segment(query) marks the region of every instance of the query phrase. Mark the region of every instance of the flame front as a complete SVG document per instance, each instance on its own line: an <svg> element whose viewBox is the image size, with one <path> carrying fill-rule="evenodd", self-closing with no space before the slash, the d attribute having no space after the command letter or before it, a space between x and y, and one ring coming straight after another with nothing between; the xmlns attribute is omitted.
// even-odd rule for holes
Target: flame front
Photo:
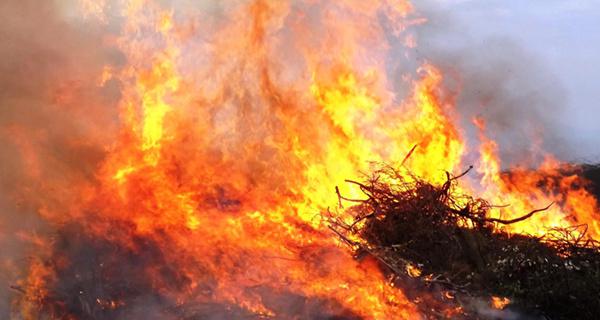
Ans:
<svg viewBox="0 0 600 320"><path fill-rule="evenodd" d="M120 126L116 142L106 145L106 156L94 175L94 183L78 186L76 197L60 198L62 206L40 205L40 215L57 227L74 222L93 238L102 238L139 254L150 242L160 259L151 259L137 270L150 284L150 288L176 305L220 303L239 307L253 314L268 317L309 317L314 314L296 314L281 306L280 296L298 296L322 302L321 312L344 312L364 318L391 319L419 317L416 308L401 291L388 283L373 260L356 261L328 230L318 214L337 205L335 186L347 197L360 198L360 191L343 182L370 171L372 163L403 164L415 174L437 183L445 181L444 171L459 173L469 165L462 162L469 152L451 100L444 94L442 73L425 61L403 78L404 97L397 97L391 89L394 85L386 60L391 55L391 42L404 43L408 55L416 44L409 28L423 22L406 0L356 1L238 1L225 7L210 8L219 20L202 11L181 12L149 0L103 2L81 1L88 20L108 24L112 14L122 18L119 35L106 41L124 54L126 65L107 65L98 77L102 87L110 77L121 83ZM475 120L480 129L479 181L465 180L464 188L508 208L499 208L493 214L518 216L555 200L556 206L531 220L510 226L512 231L539 234L546 227L588 223L591 236L600 234L596 201L572 177L560 178L555 193L537 189L542 176L524 170L511 178L501 176L496 143L485 136L485 124ZM27 278L20 284L28 290L18 304L22 317L36 319L49 287L58 280L54 269L38 261L31 265ZM117 309L132 302L95 298L100 307ZM558 175L559 164L547 161L544 168L551 175Z"/></svg>

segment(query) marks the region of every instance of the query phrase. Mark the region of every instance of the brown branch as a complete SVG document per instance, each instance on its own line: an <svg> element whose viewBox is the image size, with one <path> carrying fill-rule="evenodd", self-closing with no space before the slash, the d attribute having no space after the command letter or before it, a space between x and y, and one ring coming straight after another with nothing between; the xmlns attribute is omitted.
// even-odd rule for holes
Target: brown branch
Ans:
<svg viewBox="0 0 600 320"><path fill-rule="evenodd" d="M365 202L365 200L355 199L347 198L341 195L341 194L338 187L336 185L335 189L338 196L339 205L343 208L341 200L352 202L356 202L361 203Z"/></svg>
<svg viewBox="0 0 600 320"><path fill-rule="evenodd" d="M523 216L513 219L507 220L495 218L484 218L483 220L485 221L494 222L502 224L511 224L519 222L527 219L534 215L536 213L548 210L554 203L555 202L551 202L547 207L539 209L534 210Z"/></svg>
<svg viewBox="0 0 600 320"><path fill-rule="evenodd" d="M464 172L457 176L451 178L451 180L456 180L466 175L467 174L474 168L473 165L470 165Z"/></svg>
<svg viewBox="0 0 600 320"><path fill-rule="evenodd" d="M9 288L19 292L23 294L26 294L26 292L22 287L14 285L10 285Z"/></svg>
<svg viewBox="0 0 600 320"><path fill-rule="evenodd" d="M331 226L328 226L328 228L338 235L343 241L351 247L355 247L356 246L360 244L356 242L349 239L337 230Z"/></svg>
<svg viewBox="0 0 600 320"><path fill-rule="evenodd" d="M362 189L360 190L370 190L368 189L370 188L365 185L359 182L352 180L350 180L346 179L345 182L357 185Z"/></svg>
<svg viewBox="0 0 600 320"><path fill-rule="evenodd" d="M340 192L338 186L335 186L335 190L338 197L338 202L339 208L343 208L342 199L344 197L342 197Z"/></svg>
<svg viewBox="0 0 600 320"><path fill-rule="evenodd" d="M359 202L364 203L369 201L370 200L376 203L377 203L374 191L378 191L373 187L369 187L364 184L361 183L353 180L345 180L345 182L353 184L358 185L360 189L368 198L363 200L353 199L348 201Z"/></svg>
<svg viewBox="0 0 600 320"><path fill-rule="evenodd" d="M419 144L415 144L407 154L401 163L400 166L403 166L408 159L412 154L418 145Z"/></svg>
<svg viewBox="0 0 600 320"><path fill-rule="evenodd" d="M445 172L447 181L441 186L439 197L447 197L451 187L453 181L458 179L464 176L468 173L473 169L473 165L470 165L467 170L466 170L459 175L457 176L451 176L451 174L447 171Z"/></svg>
<svg viewBox="0 0 600 320"><path fill-rule="evenodd" d="M361 217L355 220L349 227L351 230L355 226L360 222L365 219L370 218L375 216L375 212L368 214Z"/></svg>

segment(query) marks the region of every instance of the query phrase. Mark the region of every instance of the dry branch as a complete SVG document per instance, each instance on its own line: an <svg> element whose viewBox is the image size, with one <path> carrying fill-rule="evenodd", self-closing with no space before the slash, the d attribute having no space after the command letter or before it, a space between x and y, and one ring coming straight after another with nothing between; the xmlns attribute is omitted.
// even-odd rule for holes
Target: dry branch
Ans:
<svg viewBox="0 0 600 320"><path fill-rule="evenodd" d="M364 181L346 180L360 188L367 199L351 199L344 197L336 187L339 202L351 202L352 206L343 212L354 214L354 221L349 224L334 215L327 216L331 229L360 256L371 255L381 263L383 269L396 275L407 286L415 288L414 280L421 283L421 289L442 287L462 296L459 300L492 295L510 297L514 306L555 319L588 318L600 313L600 248L599 243L586 235L587 226L575 226L571 228L551 229L544 237L533 237L507 234L497 228L497 224L512 224L522 222L550 208L554 203L509 220L489 217L489 209L495 207L484 200L456 193L457 180L466 175L473 167L456 176L447 173L445 182L440 186L431 184L409 173L401 173L391 167L382 167ZM422 272L415 280L406 271L406 265L419 266ZM433 308L429 305L423 308L424 312ZM467 314L469 307L461 305Z"/></svg>

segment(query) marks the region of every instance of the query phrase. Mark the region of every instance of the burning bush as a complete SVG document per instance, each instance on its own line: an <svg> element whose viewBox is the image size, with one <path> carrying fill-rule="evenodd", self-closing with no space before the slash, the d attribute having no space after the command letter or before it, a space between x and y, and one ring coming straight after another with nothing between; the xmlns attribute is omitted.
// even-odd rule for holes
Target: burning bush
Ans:
<svg viewBox="0 0 600 320"><path fill-rule="evenodd" d="M420 53L415 37L427 19L408 0L306 1L5 0L0 3L7 43L0 51L3 70L0 117L0 140L5 147L0 155L0 275L0 298L0 319L227 319L250 318L303 319L413 319L422 317L412 301L436 303L424 294L425 285L443 287L444 303L433 307L444 317L465 314L481 307L446 301L485 294L505 295L527 308L551 310L551 303L568 301L574 311L593 299L597 250L579 230L560 229L539 239L506 235L496 230L495 224L509 223L512 233L529 233L531 226L589 223L589 236L600 237L600 217L597 202L574 177L552 180L560 175L560 163L546 161L533 171L502 177L501 151L523 146L499 146L494 121L486 127L486 118L523 119L510 124L512 129L539 123L537 117L523 118L506 110L526 109L508 98L512 108L495 110L463 112L493 98L506 79L488 64L476 78L499 79L471 103L459 104L461 72L449 74ZM405 166L431 183L389 170L378 173L379 179L357 184L370 199L357 201L355 224L337 224L335 229L366 259L356 260L315 216L336 202L332 189L345 178L370 170L372 161L399 163L411 149ZM506 220L493 219L487 202L459 195L455 177L438 176L441 170L453 171L472 159L478 162L481 195L492 202L509 201L516 212L527 212L538 203L557 202L544 216L535 212ZM404 275L406 294L388 282L376 261L386 264L397 276ZM537 143L542 131L531 136L532 161L548 158ZM541 180L553 189L548 193L538 187ZM351 194L356 188L341 189L338 193ZM544 258L529 267L532 257ZM506 303L497 296L497 307Z"/></svg>
<svg viewBox="0 0 600 320"><path fill-rule="evenodd" d="M510 297L510 308L555 319L576 319L591 318L600 313L600 248L597 242L586 235L587 227L583 225L551 229L542 237L510 234L498 226L521 222L549 208L538 209L518 218L507 220L489 217L488 211L493 206L486 201L462 194L456 181L468 171L457 177L447 175L447 181L441 185L431 184L413 175L401 173L392 168L386 167L377 171L365 182L347 181L359 186L367 199L349 199L338 193L341 202L356 203L350 210L354 216L354 222L349 224L330 215L331 228L347 243L353 247L357 256L371 255L378 259L387 271L395 274L401 286L410 286L440 292L462 309L462 315L468 318L483 313L475 302L486 297ZM426 314L431 314L431 302L421 309Z"/></svg>
<svg viewBox="0 0 600 320"><path fill-rule="evenodd" d="M218 290L218 275L201 263L195 266L200 272L193 277L181 272L175 264L169 262L168 254L162 251L158 241L170 241L166 234L160 240L135 235L128 246L118 242L92 236L84 232L82 226L74 222L62 227L55 235L52 245L53 254L51 258L39 262L39 270L47 270L36 287L31 282L23 286L13 285L12 289L21 293L21 303L30 307L25 319L186 319L190 320L201 319L219 320L224 319L262 319L275 317L279 319L362 319L334 299L324 296L310 296L295 292L289 288L282 288L275 285L261 284L245 287L244 294L257 297L273 314L263 313L247 305L242 306L226 301L216 301L215 294ZM183 301L178 297L181 292L189 292L192 282L199 282L191 301ZM131 232L131 226L111 220L114 232ZM320 272L315 268L314 273Z"/></svg>

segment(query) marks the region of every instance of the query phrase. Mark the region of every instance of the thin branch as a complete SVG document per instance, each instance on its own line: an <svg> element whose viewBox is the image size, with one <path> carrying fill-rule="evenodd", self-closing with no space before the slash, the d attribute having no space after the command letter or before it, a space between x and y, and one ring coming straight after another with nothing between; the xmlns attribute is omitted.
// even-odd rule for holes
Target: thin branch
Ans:
<svg viewBox="0 0 600 320"><path fill-rule="evenodd" d="M26 292L22 287L15 285L10 285L9 288L19 292L23 294L26 294Z"/></svg>
<svg viewBox="0 0 600 320"><path fill-rule="evenodd" d="M338 196L338 199L340 207L343 208L341 200L352 202L356 202L361 203L365 202L365 200L355 199L347 198L341 195L341 194L338 187L336 185L335 189Z"/></svg>
<svg viewBox="0 0 600 320"><path fill-rule="evenodd" d="M484 206L487 208L506 208L510 206L510 204L496 205L492 204L488 204Z"/></svg>
<svg viewBox="0 0 600 320"><path fill-rule="evenodd" d="M344 208L342 202L343 197L342 197L340 192L338 186L335 186L335 190L338 197L338 204L339 208Z"/></svg>
<svg viewBox="0 0 600 320"><path fill-rule="evenodd" d="M350 180L346 179L345 182L357 185L362 189L366 190L370 190L368 189L370 188L365 185L359 182L352 180Z"/></svg>
<svg viewBox="0 0 600 320"><path fill-rule="evenodd" d="M375 212L368 214L361 217L355 220L349 227L349 229L353 229L358 223L365 219L370 218L375 216Z"/></svg>
<svg viewBox="0 0 600 320"><path fill-rule="evenodd" d="M337 230L331 226L328 226L328 228L338 235L343 241L347 244L352 247L359 245L358 243L349 239Z"/></svg>
<svg viewBox="0 0 600 320"><path fill-rule="evenodd" d="M470 165L464 172L457 176L451 178L451 180L456 180L466 175L467 174L474 168L473 165Z"/></svg>
<svg viewBox="0 0 600 320"><path fill-rule="evenodd" d="M484 221L494 222L502 224L511 224L519 222L527 219L534 215L536 213L548 210L554 203L555 202L551 202L547 207L539 209L534 210L527 214L523 216L513 219L508 220L493 218L484 218Z"/></svg>
<svg viewBox="0 0 600 320"><path fill-rule="evenodd" d="M400 166L404 166L405 163L412 154L417 147L418 145L419 144L415 144L407 154L401 163Z"/></svg>

